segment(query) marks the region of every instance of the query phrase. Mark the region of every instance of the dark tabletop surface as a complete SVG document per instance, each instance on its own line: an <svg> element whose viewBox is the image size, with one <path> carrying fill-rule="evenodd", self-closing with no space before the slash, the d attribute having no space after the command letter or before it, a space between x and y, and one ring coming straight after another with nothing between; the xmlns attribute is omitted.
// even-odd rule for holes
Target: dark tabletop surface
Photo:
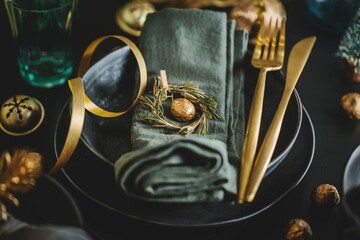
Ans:
<svg viewBox="0 0 360 240"><path fill-rule="evenodd" d="M273 206L260 214L247 220L219 227L189 229L183 228L173 228L157 226L136 221L112 212L88 199L76 190L66 179L61 172L55 176L73 196L78 204L84 219L84 227L101 239L139 239L144 233L146 238L157 239L284 239L284 229L288 221L293 218L302 218L308 221L312 227L314 239L341 239L344 229L352 225L347 219L341 205L329 212L321 212L314 208L310 200L310 194L315 187L323 183L335 184L342 196L342 179L345 166L352 152L360 142L359 132L360 122L348 119L344 114L339 104L340 97L347 92L360 90L358 85L346 79L341 62L335 55L341 36L337 35L330 35L314 28L309 19L305 0L288 0L284 3L287 14L287 53L298 40L313 35L317 36L317 41L297 85L297 89L303 104L306 108L312 120L316 136L316 144L315 153L311 167L299 185ZM4 133L0 133L0 150L9 149L25 146L39 150L45 157L45 170L50 168L54 162L55 156L53 143L56 121L63 106L71 94L66 85L50 89L35 88L26 84L19 74L16 61L16 48L13 41L4 6L1 6L0 11L2 31L0 38L0 50L2 57L1 71L0 102L4 102L9 97L16 94L24 94L36 97L44 104L46 113L44 122L36 132L24 137L10 137ZM79 0L79 12L74 34L76 62L79 62L81 54L90 42L96 38L104 35L115 34L124 35L136 41L137 40L123 33L116 24L114 16L117 9L125 1L105 0ZM55 203L55 207L61 207L61 203Z"/></svg>

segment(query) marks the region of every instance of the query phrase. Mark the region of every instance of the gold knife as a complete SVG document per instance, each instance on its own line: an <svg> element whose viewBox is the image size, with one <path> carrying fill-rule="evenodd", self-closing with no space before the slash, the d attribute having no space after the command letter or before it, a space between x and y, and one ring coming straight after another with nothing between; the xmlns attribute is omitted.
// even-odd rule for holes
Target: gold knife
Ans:
<svg viewBox="0 0 360 240"><path fill-rule="evenodd" d="M252 202L263 178L274 151L280 131L283 119L288 103L296 84L305 65L316 40L316 37L309 37L298 42L292 49L290 53L287 68L285 87L278 107L264 139L254 163L254 168L250 178L245 198L245 201Z"/></svg>

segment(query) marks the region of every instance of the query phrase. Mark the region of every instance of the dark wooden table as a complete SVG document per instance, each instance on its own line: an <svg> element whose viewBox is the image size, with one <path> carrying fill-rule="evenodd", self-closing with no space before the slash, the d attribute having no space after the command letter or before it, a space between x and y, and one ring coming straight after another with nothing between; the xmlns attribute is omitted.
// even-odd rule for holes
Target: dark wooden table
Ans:
<svg viewBox="0 0 360 240"><path fill-rule="evenodd" d="M312 227L314 239L341 239L343 232L350 224L345 215L341 205L332 211L325 213L314 208L310 200L310 195L313 189L320 184L327 183L335 185L342 195L342 179L345 166L352 152L360 142L359 129L360 125L358 121L350 120L345 116L339 104L340 97L347 92L360 90L358 85L351 82L345 78L341 62L335 55L341 36L337 35L330 35L314 28L308 17L306 1L302 0L288 0L284 2L286 8L288 20L287 25L287 53L298 40L313 35L317 36L317 41L299 81L297 87L303 104L309 113L314 125L316 137L316 149L312 164L307 174L298 186L272 207L258 215L247 220L219 227L190 229L162 227L144 223L116 214L88 199L76 190L61 173L55 176L72 194L80 207L85 223L84 227L95 235L100 236L104 239L139 239L144 233L146 238L153 239L261 239L284 239L284 230L288 221L293 218L302 218L308 221ZM56 121L63 106L71 94L66 85L50 89L41 89L28 86L21 77L18 72L16 60L16 47L12 38L4 6L0 10L2 33L0 39L0 52L4 63L0 67L2 75L0 90L0 103L15 94L26 94L38 98L44 105L46 112L45 121L38 130L30 135L22 137L10 137L4 133L0 133L0 150L9 149L25 146L39 150L45 157L44 169L48 170L54 162L55 157L53 142ZM83 1L79 0L79 13L74 35L76 60L78 63L82 53L89 43L96 38L104 35L113 34L127 35L117 27L114 16L116 9L122 5L123 1L108 0L93 0ZM62 203L56 203L60 208Z"/></svg>

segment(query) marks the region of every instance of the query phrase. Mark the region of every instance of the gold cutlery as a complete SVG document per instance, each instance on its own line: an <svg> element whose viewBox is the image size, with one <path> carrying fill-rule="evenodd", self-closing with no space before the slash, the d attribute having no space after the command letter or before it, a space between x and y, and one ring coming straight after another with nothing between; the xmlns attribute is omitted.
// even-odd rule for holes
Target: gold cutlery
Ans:
<svg viewBox="0 0 360 240"><path fill-rule="evenodd" d="M266 77L267 72L281 69L283 65L285 42L285 18L273 18L264 18L264 21L261 26L258 35L257 40L252 58L251 63L255 68L259 68L260 70L255 90L249 115L245 138L243 146L239 182L238 199L238 203L243 203L250 174L252 170L254 160L256 151L261 121Z"/></svg>
<svg viewBox="0 0 360 240"><path fill-rule="evenodd" d="M309 37L298 42L292 49L290 53L287 68L285 87L278 107L261 146L255 161L254 166L248 185L245 200L249 202L252 202L254 198L265 173L274 151L277 142L285 112L290 98L301 73L306 63L316 40L316 37Z"/></svg>

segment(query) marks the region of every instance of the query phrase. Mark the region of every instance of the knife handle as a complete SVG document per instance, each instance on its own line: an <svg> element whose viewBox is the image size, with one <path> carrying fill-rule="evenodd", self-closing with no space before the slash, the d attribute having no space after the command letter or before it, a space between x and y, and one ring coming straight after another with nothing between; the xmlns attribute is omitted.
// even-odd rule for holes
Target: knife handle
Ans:
<svg viewBox="0 0 360 240"><path fill-rule="evenodd" d="M282 124L286 109L290 98L294 88L288 89L286 87L278 107L261 146L258 154L255 160L254 167L253 171L248 184L245 200L249 202L252 202L255 196L261 182L265 174L267 168L272 157L278 139Z"/></svg>

